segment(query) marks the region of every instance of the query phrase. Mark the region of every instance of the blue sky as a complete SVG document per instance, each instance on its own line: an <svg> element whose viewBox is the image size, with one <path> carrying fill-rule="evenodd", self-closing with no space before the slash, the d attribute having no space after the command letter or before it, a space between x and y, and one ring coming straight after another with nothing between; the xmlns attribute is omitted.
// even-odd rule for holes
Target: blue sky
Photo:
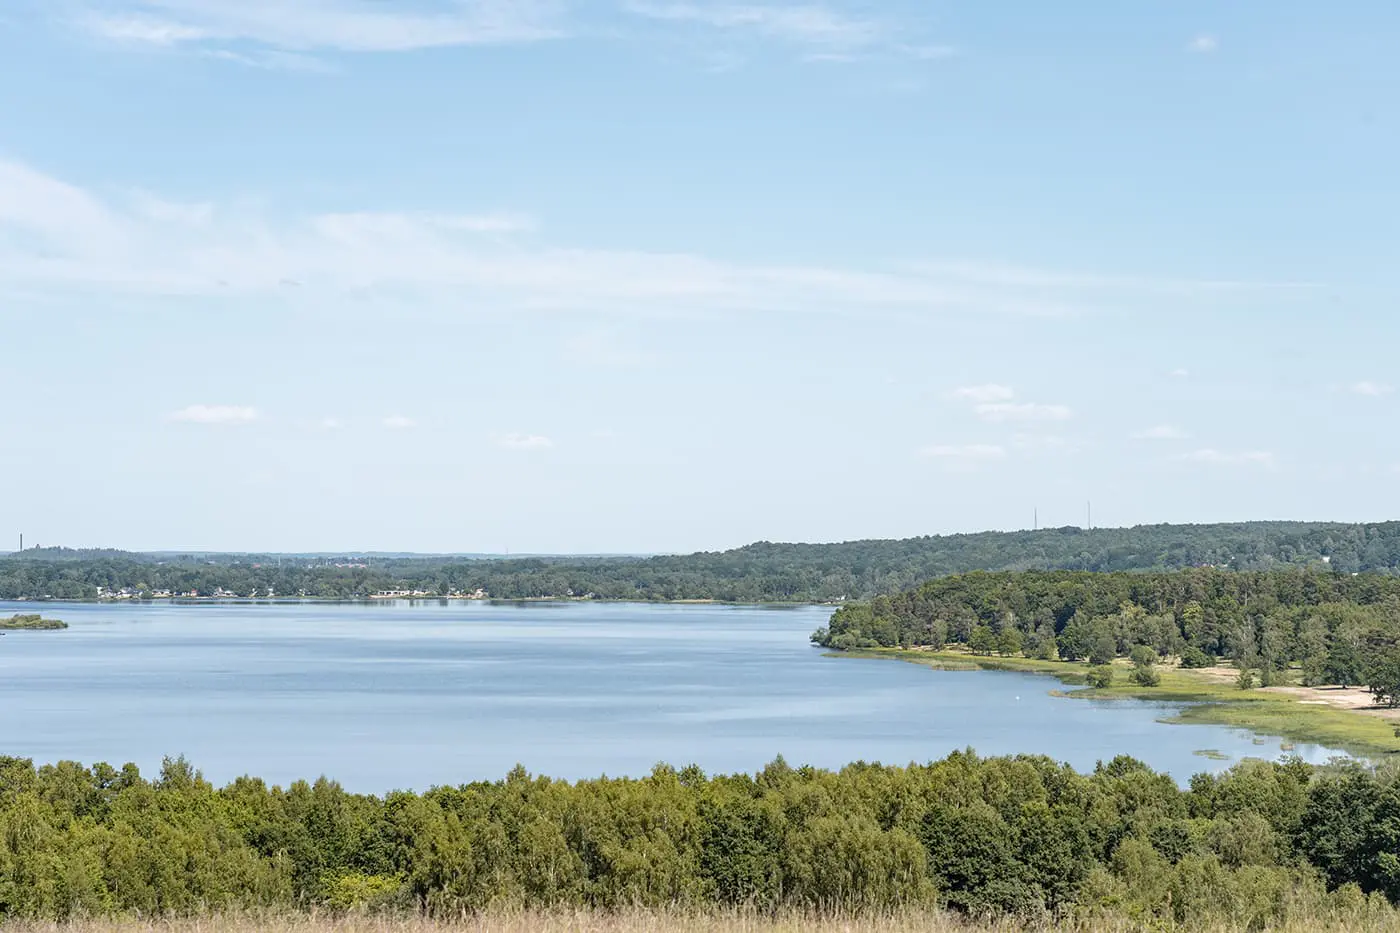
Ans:
<svg viewBox="0 0 1400 933"><path fill-rule="evenodd" d="M1003 528L1080 523L1091 498L1097 525L1271 518L1390 519L1400 471L1396 224L1400 8L1380 2L933 2L719 3L697 0L6 0L0 17L0 338L10 390L0 413L0 535L49 545L211 549L628 552L721 548L758 540L833 540Z"/></svg>

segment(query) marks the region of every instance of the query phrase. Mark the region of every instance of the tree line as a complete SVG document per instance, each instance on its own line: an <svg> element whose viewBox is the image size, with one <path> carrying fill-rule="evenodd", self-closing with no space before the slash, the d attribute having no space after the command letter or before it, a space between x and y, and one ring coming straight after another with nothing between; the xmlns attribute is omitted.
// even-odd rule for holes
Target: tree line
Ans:
<svg viewBox="0 0 1400 933"><path fill-rule="evenodd" d="M513 770L504 780L376 796L352 794L326 779L278 788L248 776L216 789L182 759L168 760L152 781L135 768L0 759L0 919L60 920L78 915L188 915L261 908L388 910L450 917L491 907L740 907L849 914L934 904L975 915L1104 915L1176 922L1224 921L1250 930L1333 909L1389 911L1400 895L1400 780L1351 763L1316 768L1298 760L1245 762L1220 775L1198 774L1187 788L1123 756L1084 774L1042 757L981 758L969 750L929 764L895 767L858 763L835 772L773 762L756 774L717 776L659 765L646 778L561 782Z"/></svg>
<svg viewBox="0 0 1400 933"><path fill-rule="evenodd" d="M1294 567L1392 575L1400 572L1400 522L1359 524L1263 522L1238 524L1141 526L1123 529L1064 528L820 544L757 543L731 550L677 556L495 559L412 557L229 555L145 555L106 551L31 550L0 559L0 599L91 599L101 592L232 594L242 597L364 598L386 590L415 591L438 596L483 591L497 599L586 597L638 600L707 599L734 602L837 602L863 600L907 591L934 577L980 570L1152 571L1210 566L1249 572Z"/></svg>

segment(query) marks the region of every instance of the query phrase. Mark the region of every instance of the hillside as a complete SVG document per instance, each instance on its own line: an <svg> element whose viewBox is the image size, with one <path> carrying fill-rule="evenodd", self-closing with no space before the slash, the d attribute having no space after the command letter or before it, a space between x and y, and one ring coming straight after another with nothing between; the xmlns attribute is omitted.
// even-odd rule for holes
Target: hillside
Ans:
<svg viewBox="0 0 1400 933"><path fill-rule="evenodd" d="M908 590L931 578L976 570L1051 570L1136 571L1211 566L1240 570L1265 570L1297 566L1389 574L1400 572L1400 522L1361 524L1278 522L1139 526L1131 528L1083 530L1075 527L822 544L756 543L727 551L652 557L543 557L499 559L423 556L397 558L218 555L143 555L106 551L29 551L0 558L0 598L91 598L125 589L134 594L182 593L361 598L389 589L444 596L485 590L494 599L589 596L613 599L708 599L744 602L822 602L861 599Z"/></svg>

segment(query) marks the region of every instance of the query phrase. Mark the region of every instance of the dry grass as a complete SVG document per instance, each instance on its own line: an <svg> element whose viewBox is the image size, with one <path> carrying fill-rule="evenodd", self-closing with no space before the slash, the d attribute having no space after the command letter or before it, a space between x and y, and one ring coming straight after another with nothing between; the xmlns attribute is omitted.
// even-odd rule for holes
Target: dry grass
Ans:
<svg viewBox="0 0 1400 933"><path fill-rule="evenodd" d="M3 924L4 933L1023 933L1054 930L1082 933L1127 933L1140 930L1191 930L1203 933L1234 933L1245 928L1227 925L1189 926L1159 922L1148 926L1123 918L1025 925L1007 920L979 925L945 913L918 911L880 918L820 919L795 915L777 918L740 914L684 914L660 912L595 913L591 912L501 913L448 922L386 917L291 917L263 918L252 916L163 921L96 920L57 924ZM1313 933L1324 928L1332 933L1400 933L1400 913L1378 918L1375 913L1360 912L1353 918L1304 919L1264 929L1278 933Z"/></svg>

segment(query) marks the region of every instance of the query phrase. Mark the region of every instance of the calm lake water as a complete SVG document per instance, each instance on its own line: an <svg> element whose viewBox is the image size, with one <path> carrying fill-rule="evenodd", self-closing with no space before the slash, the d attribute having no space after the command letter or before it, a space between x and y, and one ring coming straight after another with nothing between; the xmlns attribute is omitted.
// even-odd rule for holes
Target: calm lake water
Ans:
<svg viewBox="0 0 1400 933"><path fill-rule="evenodd" d="M67 632L10 632L0 639L0 752L44 761L137 762L149 775L166 755L185 755L217 784L248 773L279 783L326 774L353 790L372 792L499 778L518 761L534 772L565 778L646 774L656 762L695 763L710 772L755 771L780 753L794 764L836 767L851 761L924 762L970 746L982 754L1043 753L1083 769L1124 752L1184 780L1197 771L1217 770L1244 756L1277 758L1281 742L1219 727L1165 725L1160 704L1052 698L1053 678L1004 672L941 672L890 661L827 658L806 640L830 610L573 603L519 605L428 601L366 604L43 604L43 614L70 622ZM1326 749L1301 746L1294 752L1319 762L1330 756ZM35 610L35 605L0 603L0 614ZM1216 749L1230 760L1208 760L1193 752Z"/></svg>

